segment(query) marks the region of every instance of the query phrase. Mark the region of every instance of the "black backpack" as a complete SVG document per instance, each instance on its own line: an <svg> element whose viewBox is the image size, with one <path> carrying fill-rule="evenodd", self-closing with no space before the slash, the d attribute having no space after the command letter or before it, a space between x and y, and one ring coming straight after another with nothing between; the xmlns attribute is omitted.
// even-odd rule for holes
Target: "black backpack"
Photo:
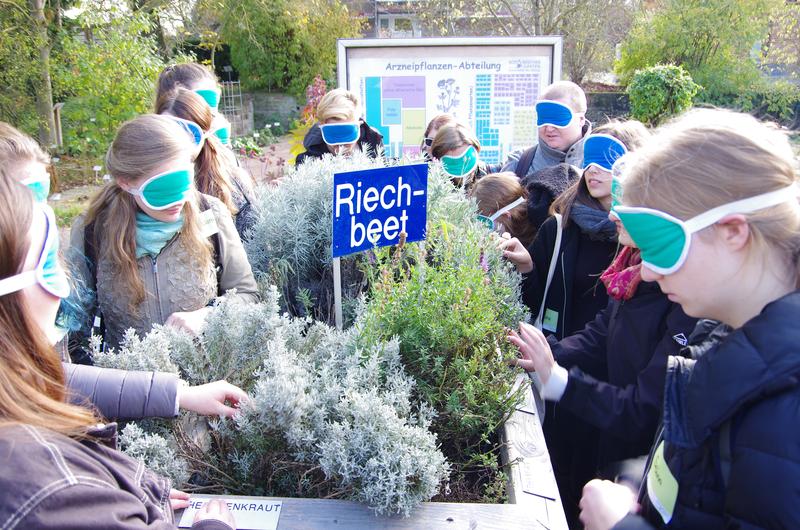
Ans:
<svg viewBox="0 0 800 530"><path fill-rule="evenodd" d="M521 154L514 172L520 181L524 180L532 164L538 145L538 144L527 149Z"/></svg>

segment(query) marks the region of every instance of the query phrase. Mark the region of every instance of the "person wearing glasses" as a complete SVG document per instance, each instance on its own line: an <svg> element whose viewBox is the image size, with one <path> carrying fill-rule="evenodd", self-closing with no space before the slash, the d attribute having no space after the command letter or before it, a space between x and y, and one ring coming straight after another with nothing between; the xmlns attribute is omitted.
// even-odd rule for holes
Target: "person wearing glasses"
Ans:
<svg viewBox="0 0 800 530"><path fill-rule="evenodd" d="M693 110L662 128L649 144L627 161L622 172L622 203L613 210L641 252L643 281L657 282L666 296L689 315L718 322L710 333L697 333L690 348L668 359L661 429L654 439L639 494L620 484L595 479L584 486L580 519L590 530L648 528L800 528L800 429L800 315L800 212L797 162L786 134L747 115L721 110Z"/></svg>
<svg viewBox="0 0 800 530"><path fill-rule="evenodd" d="M474 134L469 128L457 122L442 126L437 132L430 149L430 159L440 161L444 172L456 186L460 186L468 190L481 178L490 172L490 168L479 157L481 146Z"/></svg>
<svg viewBox="0 0 800 530"><path fill-rule="evenodd" d="M439 114L430 120L425 130L423 138L420 147L420 151L426 161L430 161L432 159L430 151L437 133L443 126L457 124L458 120L451 114Z"/></svg>
<svg viewBox="0 0 800 530"><path fill-rule="evenodd" d="M179 88L183 88L194 92L204 100L212 114L212 122L209 132L218 138L222 145L230 148L231 136L231 124L219 111L222 93L216 75L208 67L195 63L183 63L168 66L159 74L156 84L156 93L155 97L156 105L168 94Z"/></svg>
<svg viewBox="0 0 800 530"><path fill-rule="evenodd" d="M43 202L35 201L31 191L0 167L0 333L3 349L3 361L0 365L0 452L4 467L0 477L0 527L9 529L126 528L175 529L173 509L188 506L188 496L171 489L169 480L154 474L139 462L116 450L116 423L104 424L90 409L69 403L62 364L52 345L53 328L60 302L70 291L67 275L58 262L58 232L53 211ZM235 528L235 521L223 502L203 508L191 528L221 530Z"/></svg>
<svg viewBox="0 0 800 530"><path fill-rule="evenodd" d="M317 108L317 122L306 135L303 141L303 146L307 150L297 156L295 164L299 165L310 159L319 158L327 154L338 155L346 155L355 150L365 151L369 157L375 158L383 155L383 136L375 129L371 127L361 118L360 103L358 96L352 92L339 88L326 93L321 99Z"/></svg>

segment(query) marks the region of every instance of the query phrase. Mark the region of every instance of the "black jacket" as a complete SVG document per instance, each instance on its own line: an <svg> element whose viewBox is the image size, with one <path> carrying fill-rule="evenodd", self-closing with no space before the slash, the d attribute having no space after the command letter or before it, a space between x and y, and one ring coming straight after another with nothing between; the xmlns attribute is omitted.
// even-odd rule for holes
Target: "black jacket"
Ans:
<svg viewBox="0 0 800 530"><path fill-rule="evenodd" d="M609 266L614 257L617 247L616 240L596 239L583 231L576 223L570 222L564 227L558 260L544 306L558 315L557 326L554 332L548 325L544 331L553 333L558 340L580 330L607 306L608 296L605 287L599 279L600 274ZM543 297L557 233L557 224L554 217L550 217L541 227L529 249L535 267L522 281L522 298L534 317L538 314Z"/></svg>
<svg viewBox="0 0 800 530"><path fill-rule="evenodd" d="M534 172L521 180L521 184L528 193L527 206L528 221L537 229L542 225L549 216L549 209L555 199L580 177L580 173L575 167L568 164L563 163Z"/></svg>
<svg viewBox="0 0 800 530"><path fill-rule="evenodd" d="M655 444L664 443L664 460L678 483L677 501L668 528L800 528L800 397L800 291L796 291L767 305L760 314L715 343L713 339L691 351L697 359L670 357L666 382L662 437ZM629 515L614 528L648 528L665 526L643 486L641 498L642 516ZM729 458L722 458L723 451L729 453Z"/></svg>
<svg viewBox="0 0 800 530"><path fill-rule="evenodd" d="M607 307L580 331L551 346L557 363L569 371L568 384L557 406L571 412L585 422L598 429L598 469L612 462L647 454L659 424L668 355L675 355L686 344L687 338L695 326L697 319L687 316L678 304L671 303L654 282L642 282L631 299L626 301L610 300Z"/></svg>
<svg viewBox="0 0 800 530"><path fill-rule="evenodd" d="M296 157L295 165L300 165L310 158L320 158L326 154L331 154L326 143L324 141L318 124L314 124L306 135L303 142L304 148L307 150ZM361 120L360 132L360 136L357 142L359 149L366 152L372 158L376 158L379 152L383 147L383 137L381 133L375 129L371 127L365 122Z"/></svg>

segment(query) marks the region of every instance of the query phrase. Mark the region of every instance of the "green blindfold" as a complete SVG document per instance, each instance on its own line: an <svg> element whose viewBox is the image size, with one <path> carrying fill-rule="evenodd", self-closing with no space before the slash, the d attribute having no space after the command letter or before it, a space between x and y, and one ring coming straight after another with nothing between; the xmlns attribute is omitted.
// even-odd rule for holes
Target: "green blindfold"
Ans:
<svg viewBox="0 0 800 530"><path fill-rule="evenodd" d="M129 193L140 197L145 206L153 210L164 210L182 203L188 199L192 186L194 174L194 170L192 166L188 168L169 171L149 178L137 189L129 190Z"/></svg>
<svg viewBox="0 0 800 530"><path fill-rule="evenodd" d="M442 166L446 174L453 178L461 178L468 175L477 167L478 161L478 157L477 152L474 146L469 146L467 150L460 156L454 156L446 155L441 157Z"/></svg>
<svg viewBox="0 0 800 530"><path fill-rule="evenodd" d="M793 185L786 188L722 205L687 220L683 221L667 213L655 209L618 205L613 207L613 213L619 218L632 240L640 250L643 264L659 274L666 275L676 272L686 260L691 244L692 235L709 226L714 224L727 215L749 213L787 202L798 200L798 188Z"/></svg>

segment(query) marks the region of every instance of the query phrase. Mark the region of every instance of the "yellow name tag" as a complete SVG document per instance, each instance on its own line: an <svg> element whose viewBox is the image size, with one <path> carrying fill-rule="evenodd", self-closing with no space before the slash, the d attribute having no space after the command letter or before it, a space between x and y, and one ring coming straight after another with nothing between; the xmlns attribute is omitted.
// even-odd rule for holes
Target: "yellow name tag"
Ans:
<svg viewBox="0 0 800 530"><path fill-rule="evenodd" d="M660 514L665 524L669 523L672 518L676 502L678 491L678 483L669 469L664 457L664 442L661 441L654 454L647 477L647 488L648 496L652 504Z"/></svg>
<svg viewBox="0 0 800 530"><path fill-rule="evenodd" d="M203 238L207 238L219 232L219 229L214 215L213 210L209 209L204 211L200 215L200 230Z"/></svg>

